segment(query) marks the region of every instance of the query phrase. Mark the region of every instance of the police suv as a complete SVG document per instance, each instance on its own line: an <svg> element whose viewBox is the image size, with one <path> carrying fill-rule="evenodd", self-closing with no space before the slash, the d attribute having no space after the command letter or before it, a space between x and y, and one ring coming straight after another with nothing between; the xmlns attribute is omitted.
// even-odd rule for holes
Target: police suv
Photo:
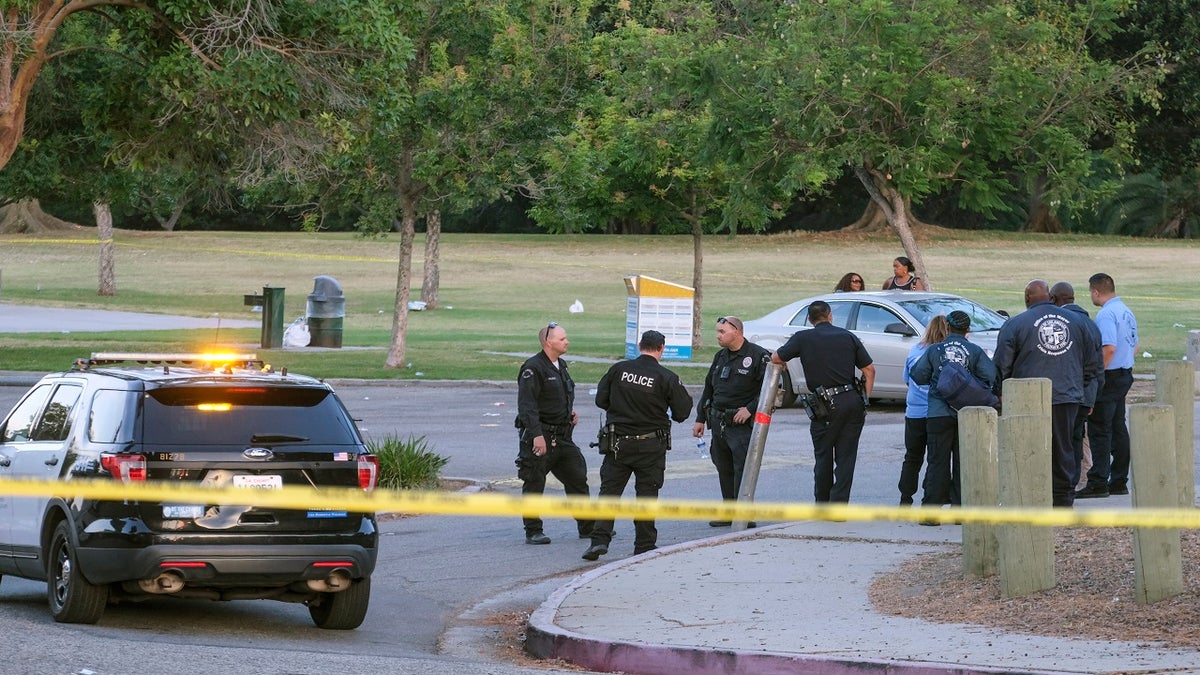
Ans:
<svg viewBox="0 0 1200 675"><path fill-rule="evenodd" d="M254 492L290 486L374 490L379 460L368 452L350 415L329 385L312 378L275 371L253 355L97 354L64 372L46 375L24 396L0 426L0 478L66 482L93 481L112 486L156 480L178 486L247 488L244 504L216 503L191 496L178 503L72 497L22 496L0 488L0 573L47 581L50 612L61 623L96 623L108 604L152 598L265 599L304 603L317 627L350 630L361 625L367 611L378 538L374 514L322 509L286 509L251 505Z"/></svg>

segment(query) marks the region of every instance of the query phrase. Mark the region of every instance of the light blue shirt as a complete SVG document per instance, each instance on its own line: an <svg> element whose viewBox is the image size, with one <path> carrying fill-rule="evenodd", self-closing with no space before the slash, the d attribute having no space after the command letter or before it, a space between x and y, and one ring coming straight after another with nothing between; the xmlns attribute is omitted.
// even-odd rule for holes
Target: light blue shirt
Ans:
<svg viewBox="0 0 1200 675"><path fill-rule="evenodd" d="M1135 348L1139 342L1136 318L1119 296L1106 301L1097 313L1094 321L1101 331L1101 344L1114 346L1114 354L1106 369L1130 369L1134 366Z"/></svg>
<svg viewBox="0 0 1200 675"><path fill-rule="evenodd" d="M930 346L917 342L910 350L906 358L902 376L904 381L908 386L906 398L906 404L905 417L917 419L926 418L928 414L928 399L929 385L919 385L912 382L910 376L911 369Z"/></svg>

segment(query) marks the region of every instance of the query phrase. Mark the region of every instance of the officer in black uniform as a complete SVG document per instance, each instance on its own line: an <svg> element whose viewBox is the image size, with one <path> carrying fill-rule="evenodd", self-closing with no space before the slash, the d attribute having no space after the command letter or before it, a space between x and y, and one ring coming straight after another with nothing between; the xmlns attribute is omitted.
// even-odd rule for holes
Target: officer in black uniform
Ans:
<svg viewBox="0 0 1200 675"><path fill-rule="evenodd" d="M849 502L860 436L865 422L865 403L873 388L875 370L870 356L858 338L852 333L831 323L831 307L824 301L815 301L808 307L808 319L812 329L798 331L772 355L773 362L780 364L798 356L803 367L806 385L812 396L820 397L811 408L820 411L811 420L810 431L814 447L814 497L816 502ZM862 371L864 385L860 388L855 377L855 368Z"/></svg>
<svg viewBox="0 0 1200 675"><path fill-rule="evenodd" d="M567 352L569 342L564 329L552 321L538 333L543 350L527 360L520 369L518 379L518 413L515 424L519 431L519 453L516 463L524 494L543 494L547 474L552 473L562 484L567 495L589 495L586 462L579 447L572 441L572 432L579 419L574 410L574 383L569 374L566 361L560 357ZM542 520L535 516L523 518L527 544L548 544L552 541L544 534ZM577 519L579 538L591 536L594 521Z"/></svg>
<svg viewBox="0 0 1200 675"><path fill-rule="evenodd" d="M670 448L670 423L686 421L694 402L677 375L659 363L665 347L665 336L658 331L648 330L642 334L639 344L640 357L614 364L599 382L595 404L607 412L607 422L602 432L601 449L604 457L600 472L601 482L599 496L619 497L627 486L631 473L635 479L635 492L638 499L656 498L663 484L667 452ZM613 533L613 519L597 520L591 535L591 545L582 556L584 560L595 560L607 552ZM634 555L656 549L657 531L653 520L635 520Z"/></svg>
<svg viewBox="0 0 1200 675"><path fill-rule="evenodd" d="M736 501L738 497L749 446L753 419L770 355L770 351L744 339L742 320L728 315L717 320L717 341L722 349L716 353L706 377L703 392L698 403L693 435L698 438L703 436L706 425L712 430L711 460L717 468L721 492L723 500ZM710 521L712 527L730 526L731 521Z"/></svg>

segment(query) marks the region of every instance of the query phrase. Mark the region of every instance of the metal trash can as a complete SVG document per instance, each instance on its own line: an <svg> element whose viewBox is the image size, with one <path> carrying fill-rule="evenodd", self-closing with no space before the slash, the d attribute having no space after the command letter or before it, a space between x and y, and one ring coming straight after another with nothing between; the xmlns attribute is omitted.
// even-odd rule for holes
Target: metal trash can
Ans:
<svg viewBox="0 0 1200 675"><path fill-rule="evenodd" d="M314 277L314 290L307 297L307 324L310 334L309 346L341 348L343 339L343 325L345 313L345 300L340 283L330 276L321 275Z"/></svg>

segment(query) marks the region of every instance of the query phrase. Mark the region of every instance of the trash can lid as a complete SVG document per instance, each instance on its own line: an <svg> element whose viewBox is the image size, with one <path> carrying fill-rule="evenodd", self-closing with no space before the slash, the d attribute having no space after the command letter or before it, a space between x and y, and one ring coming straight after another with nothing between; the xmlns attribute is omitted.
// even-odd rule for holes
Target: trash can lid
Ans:
<svg viewBox="0 0 1200 675"><path fill-rule="evenodd" d="M341 284L335 278L325 275L314 276L314 288L312 293L308 295L308 299L322 301L320 300L343 298L343 293Z"/></svg>

